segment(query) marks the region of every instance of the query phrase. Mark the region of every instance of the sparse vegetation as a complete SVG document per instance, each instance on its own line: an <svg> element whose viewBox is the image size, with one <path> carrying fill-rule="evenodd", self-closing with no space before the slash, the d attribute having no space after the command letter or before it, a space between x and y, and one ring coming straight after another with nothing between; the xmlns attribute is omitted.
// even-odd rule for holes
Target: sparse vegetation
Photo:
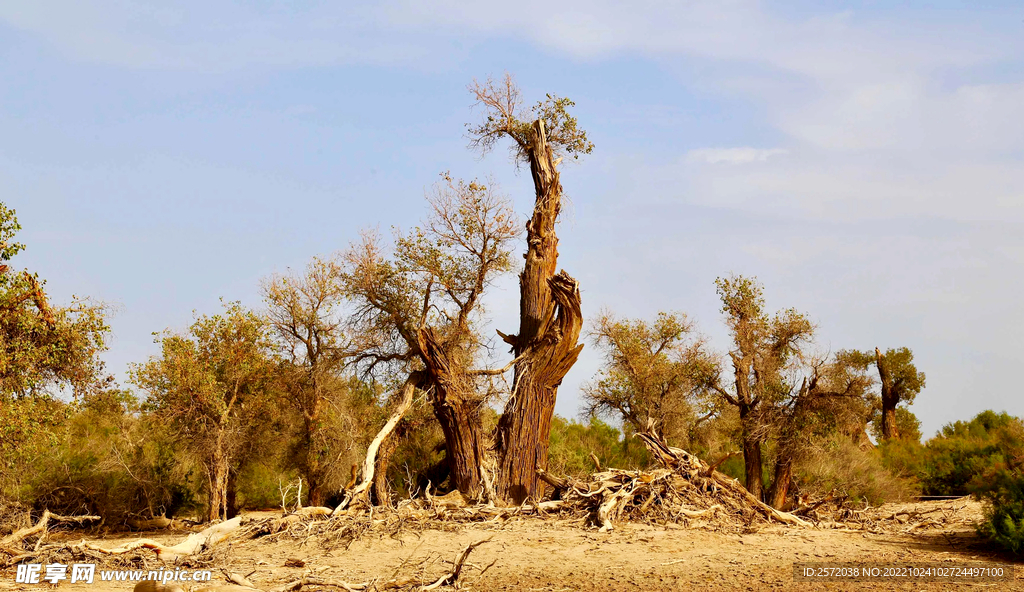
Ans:
<svg viewBox="0 0 1024 592"><path fill-rule="evenodd" d="M991 411L947 427L922 445L920 423L909 408L926 384L909 347L868 350L825 348L809 315L788 307L771 314L760 281L736 274L715 281L729 342L717 345L698 333L694 320L679 312L663 312L648 320L617 317L611 310L584 320L579 283L564 271L557 272L562 157L588 154L594 148L570 111L572 100L551 96L526 111L511 77L470 86L485 116L469 130L472 145L484 152L507 140L516 165L529 165L535 191L520 279L518 332L497 334L511 349L503 367L489 368L496 350L484 330L484 297L500 276L514 272L520 224L508 198L491 182L457 180L445 173L427 196L423 223L386 239L369 230L338 255L313 257L304 272L273 275L262 281L263 310L228 301L217 315L198 313L188 330L157 333L158 355L131 365L129 391L107 376L100 356L109 336L105 307L83 299L61 308L50 303L42 279L9 266L21 249L15 212L0 203L0 504L5 511L36 516L44 537L48 520L100 520L105 526L134 528L177 516L213 523L187 551L152 542L158 553L192 556L216 535L239 529L238 511L282 506L290 515L254 526L249 535L287 534L303 519L309 533L347 542L379 525L362 517L379 509L398 521L379 520L396 533L407 519L477 520L558 512L607 531L621 517L661 524L700 519L744 533L760 525L850 524L903 524L899 516L868 515L865 508L918 495L973 496L989 504L979 531L1015 553L1024 549L1024 421ZM553 415L558 391L582 350L581 334L604 354L604 365L582 389L582 422ZM33 534L28 518L1 521L12 546ZM476 542L465 548L453 571L437 582L452 584ZM339 521L311 521L327 515L355 520L335 533ZM8 546L0 551L13 557L25 548Z"/></svg>

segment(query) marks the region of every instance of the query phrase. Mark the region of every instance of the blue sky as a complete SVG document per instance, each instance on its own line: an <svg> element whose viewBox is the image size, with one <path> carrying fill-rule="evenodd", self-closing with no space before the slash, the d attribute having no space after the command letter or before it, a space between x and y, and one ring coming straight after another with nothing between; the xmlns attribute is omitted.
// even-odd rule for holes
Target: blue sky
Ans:
<svg viewBox="0 0 1024 592"><path fill-rule="evenodd" d="M85 294L117 305L109 364L117 373L155 353L151 332L188 326L193 312L215 313L222 297L259 307L258 280L343 248L365 227L411 226L424 214L423 193L443 170L462 177L492 175L526 214L533 191L501 150L482 158L466 149L465 123L475 120L466 86L472 79L512 72L530 102L550 92L575 99L577 115L597 146L592 156L564 168L561 179L571 200L561 231L561 266L581 280L585 316L606 307L621 315L652 317L659 310L686 311L721 352L728 346L712 282L722 274L756 275L765 285L769 307L797 307L818 322L821 349L911 346L929 382L914 408L929 435L945 423L991 407L1024 416L1018 377L1024 322L1020 300L1024 239L1024 7L1008 2L913 3L857 2L629 2L412 3L125 2L4 2L0 8L0 200L17 209L28 248L16 263L39 272L58 301ZM558 413L576 415L579 384L598 370L600 355L589 347L560 390ZM509 277L487 301L495 327L514 329L517 291Z"/></svg>

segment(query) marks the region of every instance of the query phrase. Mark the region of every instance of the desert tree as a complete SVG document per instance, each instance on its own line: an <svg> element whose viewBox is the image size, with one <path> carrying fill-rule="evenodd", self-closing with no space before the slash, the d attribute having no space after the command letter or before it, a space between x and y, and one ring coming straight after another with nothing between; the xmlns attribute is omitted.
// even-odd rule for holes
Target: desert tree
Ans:
<svg viewBox="0 0 1024 592"><path fill-rule="evenodd" d="M269 392L274 367L266 325L259 316L235 303L227 304L223 314L198 317L187 334L164 333L157 339L162 352L145 363L132 365L131 381L149 395L148 403L158 416L169 422L176 430L177 442L205 468L208 499L206 519L213 520L226 518L228 513L231 471L237 470L239 461L256 440L268 440L261 433L273 395Z"/></svg>
<svg viewBox="0 0 1024 592"><path fill-rule="evenodd" d="M499 466L498 495L517 503L540 493L536 468L546 466L549 434L558 386L575 362L583 346L577 342L583 325L578 282L563 271L557 273L558 243L556 228L563 197L558 168L564 156L577 157L592 152L593 146L568 109L574 105L571 100L549 95L532 108L524 108L521 93L510 75L498 81L475 82L469 87L483 113L482 121L468 128L471 146L485 153L507 139L515 165L529 164L535 191L535 206L527 224L527 249L524 267L520 275L520 319L518 333L501 336L511 347L516 361L512 391L496 430L495 443Z"/></svg>
<svg viewBox="0 0 1024 592"><path fill-rule="evenodd" d="M773 476L766 502L779 509L783 509L788 497L795 464L804 459L811 450L812 439L836 432L851 438L864 432L868 391L872 384L866 365L857 351L838 351L834 355L808 356L806 363L799 365L783 379L787 393L762 413L763 421L769 426L776 450Z"/></svg>
<svg viewBox="0 0 1024 592"><path fill-rule="evenodd" d="M344 309L346 303L341 280L341 266L336 260L314 257L302 273L279 274L264 280L261 286L266 309L266 315L282 363L277 374L280 386L279 391L301 419L301 430L299 436L299 459L300 471L308 483L308 503L317 506L322 505L327 494L327 477L335 468L332 455L336 447L336 430L331 419L336 414L338 399L346 394L351 386L343 375L347 356ZM348 435L356 430L348 429Z"/></svg>
<svg viewBox="0 0 1024 592"><path fill-rule="evenodd" d="M110 330L105 319L108 308L85 299L76 299L67 307L52 306L44 289L46 284L34 272L13 270L8 262L26 247L13 239L21 228L14 210L0 202L0 397L9 400L50 395L67 390L76 396L108 388L113 379L106 374L99 356L106 348L105 339Z"/></svg>
<svg viewBox="0 0 1024 592"><path fill-rule="evenodd" d="M394 243L387 249L376 232L368 232L342 255L341 286L355 309L350 319L352 362L365 373L390 375L392 382L406 381L400 398L408 408L410 384L427 395L445 438L447 460L454 486L470 498L483 494L486 447L479 413L486 400L479 383L488 375L499 374L500 370L474 370L485 341L478 331L483 310L481 300L486 290L498 276L512 269L510 245L518 233L518 222L507 199L490 184L456 181L446 174L427 196L430 212L423 224L407 232L395 231ZM384 442L382 450L394 450Z"/></svg>
<svg viewBox="0 0 1024 592"><path fill-rule="evenodd" d="M691 322L682 314L661 312L653 322L637 319L619 319L607 311L598 316L589 333L594 346L604 353L604 367L595 378L583 385L584 412L589 415L611 415L621 420L626 431L635 433L651 429L661 438L677 442L688 440L692 429L713 416L715 411L706 394L705 382L701 379L717 361L707 350L705 342L695 331Z"/></svg>
<svg viewBox="0 0 1024 592"><path fill-rule="evenodd" d="M27 469L35 460L49 454L58 432L70 415L72 408L61 395L72 395L76 400L111 387L113 380L105 371L100 355L105 349L109 328L106 321L107 306L75 297L68 306L53 305L45 290L45 282L31 271L14 269L12 261L26 246L14 240L21 228L14 210L0 202L0 495L22 477L32 472Z"/></svg>
<svg viewBox="0 0 1024 592"><path fill-rule="evenodd" d="M884 440L900 438L897 417L897 406L901 404L906 405L912 404L916 396L925 387L925 374L917 370L913 362L913 353L908 347L887 350L884 355L876 346L874 359L880 382L881 424L881 433Z"/></svg>
<svg viewBox="0 0 1024 592"><path fill-rule="evenodd" d="M895 412L895 423L898 435L896 439L920 442L922 437L921 422L911 410L904 406L897 406ZM883 437L880 404L880 397L871 397L875 405L870 418L871 422L870 431L876 442L882 442L886 439Z"/></svg>
<svg viewBox="0 0 1024 592"><path fill-rule="evenodd" d="M755 279L741 276L716 279L717 290L722 302L722 310L732 341L732 347L728 354L732 364L732 382L713 377L709 381L709 388L713 388L724 401L738 409L742 428L741 442L744 460L746 489L759 499L763 496L762 473L762 445L770 435L772 427L771 412L791 392L791 383L787 381L787 373L799 359L815 328L805 316L792 309L782 310L771 316L766 312L762 286Z"/></svg>

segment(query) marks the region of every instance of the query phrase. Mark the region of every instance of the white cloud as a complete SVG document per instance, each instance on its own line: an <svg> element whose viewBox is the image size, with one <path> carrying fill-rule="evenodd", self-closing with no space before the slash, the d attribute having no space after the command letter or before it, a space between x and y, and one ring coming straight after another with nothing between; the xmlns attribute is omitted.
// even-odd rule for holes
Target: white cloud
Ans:
<svg viewBox="0 0 1024 592"><path fill-rule="evenodd" d="M760 149L748 147L738 147L734 148L704 148L689 150L683 160L691 162L705 162L711 164L725 163L730 164L742 164L767 161L770 157L787 154L787 150L779 148L767 149Z"/></svg>

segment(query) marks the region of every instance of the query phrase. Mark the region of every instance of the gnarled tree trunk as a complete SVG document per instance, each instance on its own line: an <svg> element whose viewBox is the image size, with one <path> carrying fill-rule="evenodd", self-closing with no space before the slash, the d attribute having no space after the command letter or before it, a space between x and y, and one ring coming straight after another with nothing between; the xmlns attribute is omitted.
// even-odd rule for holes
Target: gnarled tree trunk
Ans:
<svg viewBox="0 0 1024 592"><path fill-rule="evenodd" d="M552 150L547 141L543 120L536 120L528 150L536 194L534 214L527 224L528 249L524 269L520 277L520 327L518 335L502 336L510 343L517 358L512 394L498 425L495 444L499 457L500 468L496 494L517 504L530 496L537 497L540 488L536 467L546 468L550 427L558 387L565 375L575 362L583 345L577 343L582 324L579 284L564 271L556 275L558 241L554 227L559 213L562 190Z"/></svg>
<svg viewBox="0 0 1024 592"><path fill-rule="evenodd" d="M882 437L887 440L900 438L896 422L896 407L899 402L899 397L895 390L892 377L888 370L884 354L876 347L876 364L880 379L882 410L881 421Z"/></svg>
<svg viewBox="0 0 1024 592"><path fill-rule="evenodd" d="M761 444L760 440L749 433L748 428L744 425L743 432L743 450L745 473L745 486L749 493L761 501L763 496L762 475L762 470L763 464L762 459Z"/></svg>
<svg viewBox="0 0 1024 592"><path fill-rule="evenodd" d="M484 451L480 411L483 401L475 394L472 381L466 374L465 362L458 348L442 347L433 329L424 326L418 333L420 354L427 367L426 390L431 391L431 402L445 438L447 457L453 483L458 490L469 499L479 499L482 492L483 483L480 472L484 461Z"/></svg>

